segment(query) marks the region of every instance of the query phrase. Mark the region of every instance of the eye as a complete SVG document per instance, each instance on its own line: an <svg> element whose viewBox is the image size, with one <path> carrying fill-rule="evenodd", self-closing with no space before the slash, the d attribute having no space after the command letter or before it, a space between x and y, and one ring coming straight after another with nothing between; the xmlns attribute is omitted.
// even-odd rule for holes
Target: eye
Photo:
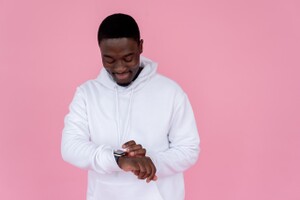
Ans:
<svg viewBox="0 0 300 200"><path fill-rule="evenodd" d="M131 62L133 59L133 55L129 55L131 56L126 56L124 59L125 62Z"/></svg>
<svg viewBox="0 0 300 200"><path fill-rule="evenodd" d="M114 59L110 58L106 58L108 57L104 58L104 62L110 64L112 64L116 61Z"/></svg>

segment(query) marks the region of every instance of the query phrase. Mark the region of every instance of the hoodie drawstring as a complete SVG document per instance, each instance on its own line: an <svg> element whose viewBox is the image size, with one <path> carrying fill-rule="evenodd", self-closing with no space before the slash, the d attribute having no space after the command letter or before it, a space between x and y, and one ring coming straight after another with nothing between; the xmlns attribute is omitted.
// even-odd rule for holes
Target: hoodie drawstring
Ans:
<svg viewBox="0 0 300 200"><path fill-rule="evenodd" d="M130 126L130 119L132 107L133 95L133 88L131 88L130 93L128 107L127 115L125 119L124 129L121 133L120 117L119 102L119 95L117 86L114 87L115 91L115 95L116 113L116 122L118 138L118 145L121 146L122 146L123 142L125 142L125 140L128 134Z"/></svg>

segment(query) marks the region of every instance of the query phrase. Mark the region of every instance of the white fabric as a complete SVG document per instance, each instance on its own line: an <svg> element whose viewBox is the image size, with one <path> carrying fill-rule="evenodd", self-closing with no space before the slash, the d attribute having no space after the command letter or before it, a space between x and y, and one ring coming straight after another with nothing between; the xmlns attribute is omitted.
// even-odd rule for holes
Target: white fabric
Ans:
<svg viewBox="0 0 300 200"><path fill-rule="evenodd" d="M200 142L192 109L187 96L175 82L155 72L158 65L147 58L141 57L140 66L144 68L136 80L127 87L121 87L116 84L103 67L96 80L90 80L78 87L73 100L70 105L70 111L65 118L65 126L63 130L61 152L64 160L78 167L88 170L88 183L87 200L139 199L148 200L184 200L184 185L183 172L194 164L198 157ZM144 180L139 180L133 173L122 171L116 163L113 154L113 149L120 149L122 144L130 140L134 140L143 146L154 163L157 169L158 180L147 184Z"/></svg>

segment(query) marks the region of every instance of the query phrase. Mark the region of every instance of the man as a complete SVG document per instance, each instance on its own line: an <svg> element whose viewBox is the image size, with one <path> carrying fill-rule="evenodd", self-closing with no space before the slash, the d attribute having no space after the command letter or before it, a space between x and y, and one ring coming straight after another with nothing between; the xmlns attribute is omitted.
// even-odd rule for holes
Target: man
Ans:
<svg viewBox="0 0 300 200"><path fill-rule="evenodd" d="M184 185L183 172L194 164L198 158L199 148L199 138L193 113L187 96L175 82L161 75L156 72L157 64L146 58L141 56L143 45L138 26L133 18L124 14L114 14L104 19L99 28L98 35L98 41L101 53L103 66L99 76L94 80L90 80L78 87L70 107L70 111L65 120L65 126L63 131L61 151L64 160L78 167L88 170L88 183L87 200L112 200L117 199L132 200L136 199L147 200L184 200Z"/></svg>

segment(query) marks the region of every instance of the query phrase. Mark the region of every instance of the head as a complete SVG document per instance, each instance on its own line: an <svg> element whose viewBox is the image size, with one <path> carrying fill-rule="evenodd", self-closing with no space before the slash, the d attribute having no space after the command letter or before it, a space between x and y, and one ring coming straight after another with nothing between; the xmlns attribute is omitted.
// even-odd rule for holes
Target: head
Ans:
<svg viewBox="0 0 300 200"><path fill-rule="evenodd" d="M98 32L98 43L100 48L102 59L103 66L116 82L118 84L122 86L126 86L130 84L137 76L140 70L139 64L140 62L140 55L143 50L143 40L140 39L140 33L139 28L135 20L131 16L123 14L114 14L105 18L100 25Z"/></svg>

